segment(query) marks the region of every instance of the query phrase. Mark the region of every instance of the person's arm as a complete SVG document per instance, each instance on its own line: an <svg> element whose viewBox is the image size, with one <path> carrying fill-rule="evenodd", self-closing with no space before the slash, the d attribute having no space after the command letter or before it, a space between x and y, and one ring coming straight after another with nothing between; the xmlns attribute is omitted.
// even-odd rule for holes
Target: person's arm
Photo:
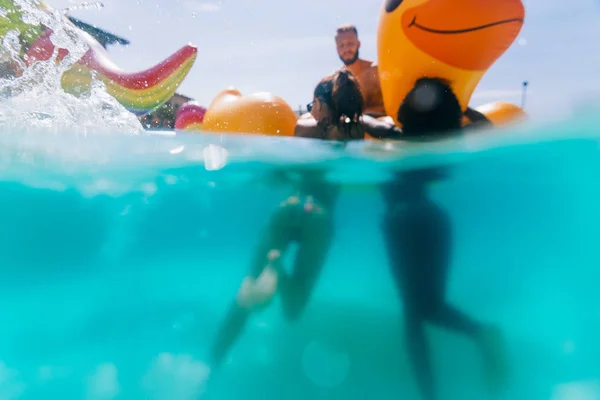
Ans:
<svg viewBox="0 0 600 400"><path fill-rule="evenodd" d="M464 114L471 122L471 123L465 126L465 129L471 130L472 129L489 128L493 127L493 123L482 113L474 109L468 107Z"/></svg>
<svg viewBox="0 0 600 400"><path fill-rule="evenodd" d="M402 130L393 124L383 121L374 118L367 115L363 115L360 120L361 123L368 134L376 138L382 139L383 138L402 138Z"/></svg>
<svg viewBox="0 0 600 400"><path fill-rule="evenodd" d="M366 115L377 119L378 118L384 117L386 116L385 112L379 111L376 109L374 110L366 109L363 115Z"/></svg>
<svg viewBox="0 0 600 400"><path fill-rule="evenodd" d="M294 136L299 137L319 139L323 139L323 134L321 130L317 125L316 120L308 118L306 119L301 119L297 121L294 131Z"/></svg>

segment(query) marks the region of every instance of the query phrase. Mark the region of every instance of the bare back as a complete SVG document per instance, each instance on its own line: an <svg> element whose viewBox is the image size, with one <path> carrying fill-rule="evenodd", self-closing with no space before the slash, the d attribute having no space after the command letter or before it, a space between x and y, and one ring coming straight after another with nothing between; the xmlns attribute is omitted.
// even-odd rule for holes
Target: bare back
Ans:
<svg viewBox="0 0 600 400"><path fill-rule="evenodd" d="M381 116L385 115L385 111L384 107L377 65L374 62L361 59L358 59L354 64L343 67L351 71L356 77L362 92L365 103L365 113L370 115Z"/></svg>

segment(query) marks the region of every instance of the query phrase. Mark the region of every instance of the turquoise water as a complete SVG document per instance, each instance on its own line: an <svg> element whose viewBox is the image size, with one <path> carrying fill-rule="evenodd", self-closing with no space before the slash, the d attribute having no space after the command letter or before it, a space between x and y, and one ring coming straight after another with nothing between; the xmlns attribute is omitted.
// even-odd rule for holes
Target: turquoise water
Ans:
<svg viewBox="0 0 600 400"><path fill-rule="evenodd" d="M271 211L291 190L267 185L264 177L269 168L311 163L329 168L331 181L346 184L335 211L337 235L324 272L305 315L292 326L283 321L277 301L269 310L255 316L220 372L210 378L210 399L418 399L406 358L401 323L402 308L390 278L379 226L383 209L377 186L392 169L437 163L453 165L451 178L435 185L431 193L451 214L457 236L449 290L451 301L478 318L499 324L506 334L512 371L510 388L498 398L488 395L482 386L480 361L473 345L465 339L431 327L435 369L444 399L598 399L600 362L600 255L596 239L600 236L600 169L598 120L581 118L579 124L568 123L475 137L438 145L406 146L385 157L358 144L345 150L310 141L189 135L136 137L6 132L1 133L0 181L0 304L3 312L0 340L0 399L196 399L202 390L208 348L248 265L259 231Z"/></svg>

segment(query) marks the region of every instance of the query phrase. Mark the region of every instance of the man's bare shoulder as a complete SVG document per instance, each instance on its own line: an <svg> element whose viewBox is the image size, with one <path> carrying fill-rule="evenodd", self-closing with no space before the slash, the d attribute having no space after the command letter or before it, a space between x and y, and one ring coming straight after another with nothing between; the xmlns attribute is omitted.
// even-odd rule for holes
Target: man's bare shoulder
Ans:
<svg viewBox="0 0 600 400"><path fill-rule="evenodd" d="M363 78L369 81L370 82L379 79L379 75L378 68L377 64L373 61L369 66L364 69L362 74Z"/></svg>
<svg viewBox="0 0 600 400"><path fill-rule="evenodd" d="M368 67L367 69L370 73L371 72L377 73L378 71L378 65L376 61L372 61Z"/></svg>
<svg viewBox="0 0 600 400"><path fill-rule="evenodd" d="M365 70L368 69L377 68L377 63L378 62L369 60L362 59L360 60L362 65L361 65Z"/></svg>

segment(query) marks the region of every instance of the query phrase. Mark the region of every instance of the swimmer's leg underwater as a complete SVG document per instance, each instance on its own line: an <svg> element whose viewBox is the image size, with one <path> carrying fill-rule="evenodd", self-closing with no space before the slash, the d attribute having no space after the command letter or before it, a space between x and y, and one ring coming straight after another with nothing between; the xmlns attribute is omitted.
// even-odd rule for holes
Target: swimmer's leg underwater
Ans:
<svg viewBox="0 0 600 400"><path fill-rule="evenodd" d="M246 277L234 302L230 308L211 351L210 361L212 367L218 367L229 350L241 334L252 312L267 306L277 291L281 297L285 319L293 320L299 317L305 308L325 262L331 244L332 230L332 222L329 214L311 201L300 202L299 198L295 196L290 198L272 215L265 232L259 241L252 264L251 274ZM297 241L299 245L294 267L290 275L281 266L282 255L293 241ZM248 289L253 290L258 289L258 296L247 293Z"/></svg>
<svg viewBox="0 0 600 400"><path fill-rule="evenodd" d="M298 239L299 245L294 264L291 274L281 274L279 295L280 293L284 315L288 321L293 321L300 317L309 301L327 258L333 240L333 223L330 213L309 201L304 204L302 221ZM306 207L311 208L307 212Z"/></svg>
<svg viewBox="0 0 600 400"><path fill-rule="evenodd" d="M426 182L413 177L407 181L401 176L384 190L387 206L382 228L384 234L391 272L404 304L405 336L409 358L424 400L432 400L437 398L429 347L426 337L424 323L429 322L470 337L479 345L484 357L488 382L493 387L500 385L504 379L504 374L502 362L497 352L501 350L500 336L497 330L474 320L448 303L445 294L450 263L452 242L452 227L448 214L428 197L426 191Z"/></svg>

